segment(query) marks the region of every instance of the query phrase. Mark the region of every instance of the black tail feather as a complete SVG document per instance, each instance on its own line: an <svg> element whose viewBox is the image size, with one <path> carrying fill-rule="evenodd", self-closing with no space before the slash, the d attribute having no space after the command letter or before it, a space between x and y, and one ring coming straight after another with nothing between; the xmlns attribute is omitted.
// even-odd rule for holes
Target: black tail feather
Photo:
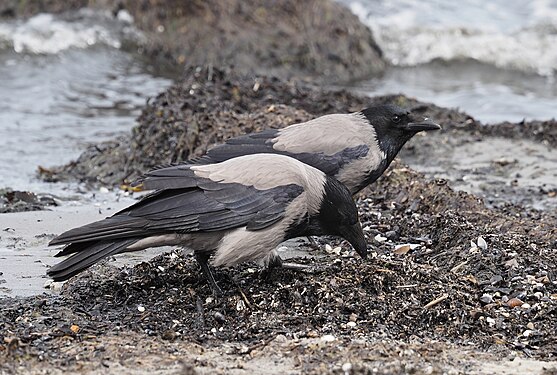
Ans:
<svg viewBox="0 0 557 375"><path fill-rule="evenodd" d="M115 242L98 241L93 243L87 247L83 247L83 243L78 244L80 248L73 247L72 249L73 244L68 245L69 251L64 250L56 255L75 253L74 255L50 268L46 273L55 281L64 281L84 270L106 257L125 251L125 248L138 241L138 238L133 238Z"/></svg>

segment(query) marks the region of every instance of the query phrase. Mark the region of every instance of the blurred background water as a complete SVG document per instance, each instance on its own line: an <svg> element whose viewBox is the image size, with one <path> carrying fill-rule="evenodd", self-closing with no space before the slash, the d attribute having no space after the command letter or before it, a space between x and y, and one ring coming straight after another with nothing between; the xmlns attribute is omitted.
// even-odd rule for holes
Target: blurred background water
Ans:
<svg viewBox="0 0 557 375"><path fill-rule="evenodd" d="M484 122L519 121L523 119L548 119L557 116L557 85L555 79L557 67L557 0L495 0L486 2L479 0L452 1L448 0L423 1L415 0L340 0L346 5L371 29L387 60L393 65L384 76L363 82L355 82L352 87L369 95L400 92L446 107L458 107Z"/></svg>
<svg viewBox="0 0 557 375"><path fill-rule="evenodd" d="M41 14L26 20L0 22L0 176L0 187L46 192L62 193L67 184L42 184L35 179L37 165L46 167L65 163L79 155L85 144L111 138L130 129L146 98L153 96L170 84L173 76L124 47L142 37L127 17L115 19L109 14L84 10L63 17ZM338 0L347 6L371 28L386 58L392 65L383 76L347 85L352 89L369 94L402 93L446 107L458 107L486 123L527 119L549 119L557 115L557 85L555 79L557 64L557 0L537 0L526 2L514 0L485 2L477 0L454 2L447 0L430 1L408 0Z"/></svg>
<svg viewBox="0 0 557 375"><path fill-rule="evenodd" d="M38 166L48 167L64 164L77 157L88 144L113 138L117 134L129 131L147 98L155 95L171 83L170 79L140 57L121 46L142 36L128 22L113 19L110 15L86 10L63 18L47 14L40 14L28 20L0 23L0 167L0 188L9 187L13 189L53 193L57 195L72 194L72 189L67 189L67 184L43 184L34 177Z"/></svg>

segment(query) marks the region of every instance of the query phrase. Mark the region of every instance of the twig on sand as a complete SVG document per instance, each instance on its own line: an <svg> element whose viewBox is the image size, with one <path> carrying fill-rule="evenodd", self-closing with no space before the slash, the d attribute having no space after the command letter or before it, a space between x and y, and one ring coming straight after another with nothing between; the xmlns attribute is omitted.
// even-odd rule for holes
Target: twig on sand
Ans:
<svg viewBox="0 0 557 375"><path fill-rule="evenodd" d="M446 292L439 297L431 301L423 307L427 309L432 307L438 304L448 298L449 295Z"/></svg>
<svg viewBox="0 0 557 375"><path fill-rule="evenodd" d="M250 309L251 307L251 305L243 291L238 285L237 288L243 299L246 304Z"/></svg>

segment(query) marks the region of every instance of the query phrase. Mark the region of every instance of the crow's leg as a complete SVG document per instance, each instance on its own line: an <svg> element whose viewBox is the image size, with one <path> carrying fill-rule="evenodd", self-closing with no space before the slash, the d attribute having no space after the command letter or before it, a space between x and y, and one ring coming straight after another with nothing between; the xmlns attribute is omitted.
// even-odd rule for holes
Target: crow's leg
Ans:
<svg viewBox="0 0 557 375"><path fill-rule="evenodd" d="M203 273L209 284L211 288L213 293L217 296L221 296L224 294L216 282L209 266L208 261L210 257L210 253L200 252L194 252L195 258L201 268Z"/></svg>
<svg viewBox="0 0 557 375"><path fill-rule="evenodd" d="M320 247L315 238L316 237L310 236L308 236L306 237L309 243L309 247L313 249L314 250L319 250Z"/></svg>

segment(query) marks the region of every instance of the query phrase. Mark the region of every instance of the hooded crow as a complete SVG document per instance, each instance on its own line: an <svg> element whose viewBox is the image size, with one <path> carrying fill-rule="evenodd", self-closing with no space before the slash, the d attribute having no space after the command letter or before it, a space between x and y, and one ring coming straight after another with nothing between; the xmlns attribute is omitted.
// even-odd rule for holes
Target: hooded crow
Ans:
<svg viewBox="0 0 557 375"><path fill-rule="evenodd" d="M188 163L204 164L217 163L239 156L258 153L270 153L286 155L297 159L320 170L341 182L354 194L375 181L381 176L406 142L420 131L437 130L440 126L428 119L417 119L410 112L395 105L381 105L372 107L350 114L330 114L302 123L294 124L282 129L273 129L232 138L208 151L205 156L189 161ZM131 184L136 191L166 188L165 181L159 179L153 180L148 177L142 181L143 185Z"/></svg>
<svg viewBox="0 0 557 375"><path fill-rule="evenodd" d="M281 242L294 237L313 235L330 235L341 236L349 242L361 257L367 256L367 244L358 219L357 209L350 193L341 183L318 170L290 157L271 154L255 154L235 158L216 164L179 166L154 170L146 174L145 179L166 187L150 194L131 206L103 220L70 230L53 239L49 245L67 244L65 248L55 256L73 255L48 270L48 275L57 281L66 280L104 258L115 254L166 245L181 245L192 249L212 288L218 290L208 265L229 267L247 261L273 258L274 250Z"/></svg>

